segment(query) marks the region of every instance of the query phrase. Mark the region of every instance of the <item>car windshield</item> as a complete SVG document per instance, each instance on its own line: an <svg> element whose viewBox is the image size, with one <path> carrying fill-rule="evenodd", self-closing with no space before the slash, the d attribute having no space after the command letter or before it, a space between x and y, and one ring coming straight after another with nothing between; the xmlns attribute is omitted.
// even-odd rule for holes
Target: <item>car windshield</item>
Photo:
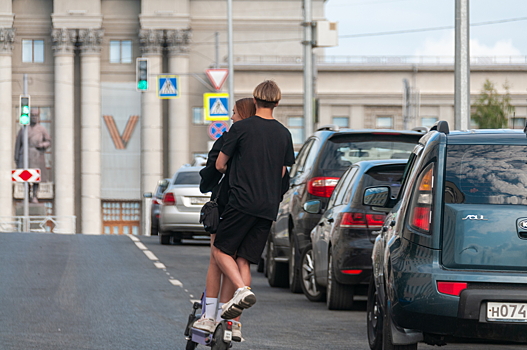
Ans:
<svg viewBox="0 0 527 350"><path fill-rule="evenodd" d="M447 151L447 163L445 185L445 202L462 204L500 204L527 205L527 147L515 145L449 145Z"/></svg>
<svg viewBox="0 0 527 350"><path fill-rule="evenodd" d="M350 137L344 138L331 138L326 144L320 159L319 168L324 176L339 176L351 165L357 162L367 160L396 159L408 159L418 140L417 138L404 138L399 135L367 135L360 138L353 136L353 141L349 141Z"/></svg>
<svg viewBox="0 0 527 350"><path fill-rule="evenodd" d="M177 173L174 181L174 185L199 185L200 183L201 177L198 171L185 171Z"/></svg>

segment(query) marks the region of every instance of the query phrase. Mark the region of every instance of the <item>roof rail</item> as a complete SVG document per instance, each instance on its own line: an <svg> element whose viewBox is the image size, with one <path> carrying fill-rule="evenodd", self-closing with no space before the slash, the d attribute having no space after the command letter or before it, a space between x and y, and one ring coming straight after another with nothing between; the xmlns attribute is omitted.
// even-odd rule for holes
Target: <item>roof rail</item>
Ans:
<svg viewBox="0 0 527 350"><path fill-rule="evenodd" d="M427 128L423 126L417 126L419 127L415 127L410 130L414 131L421 132L423 133L427 133L428 132L428 128Z"/></svg>
<svg viewBox="0 0 527 350"><path fill-rule="evenodd" d="M449 126L447 121L437 121L430 129L430 131L435 130L442 133L447 134L449 134Z"/></svg>
<svg viewBox="0 0 527 350"><path fill-rule="evenodd" d="M330 131L339 131L340 129L338 125L332 124L326 124L328 125L323 125L318 128L317 131L329 130Z"/></svg>

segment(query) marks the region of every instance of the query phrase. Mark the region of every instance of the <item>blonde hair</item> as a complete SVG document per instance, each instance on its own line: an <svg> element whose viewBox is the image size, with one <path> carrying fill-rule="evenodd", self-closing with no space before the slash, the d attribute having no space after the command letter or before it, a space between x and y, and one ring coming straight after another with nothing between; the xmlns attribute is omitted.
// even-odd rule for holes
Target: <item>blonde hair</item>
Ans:
<svg viewBox="0 0 527 350"><path fill-rule="evenodd" d="M261 83L255 88L253 92L253 96L256 100L259 107L270 108L274 107L281 99L281 91L278 86L274 81L269 80L265 80L265 81Z"/></svg>

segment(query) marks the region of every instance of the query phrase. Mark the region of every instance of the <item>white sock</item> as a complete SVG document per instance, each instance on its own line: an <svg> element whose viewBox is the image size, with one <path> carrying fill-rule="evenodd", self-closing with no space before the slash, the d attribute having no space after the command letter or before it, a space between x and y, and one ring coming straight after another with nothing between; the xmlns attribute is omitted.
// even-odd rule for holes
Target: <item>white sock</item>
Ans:
<svg viewBox="0 0 527 350"><path fill-rule="evenodd" d="M206 297L205 317L215 319L216 315L217 308L218 298L212 298Z"/></svg>
<svg viewBox="0 0 527 350"><path fill-rule="evenodd" d="M223 309L222 311L222 306L226 303L222 303L220 302L219 301L218 306L216 317L216 322L220 322L224 319L221 316Z"/></svg>

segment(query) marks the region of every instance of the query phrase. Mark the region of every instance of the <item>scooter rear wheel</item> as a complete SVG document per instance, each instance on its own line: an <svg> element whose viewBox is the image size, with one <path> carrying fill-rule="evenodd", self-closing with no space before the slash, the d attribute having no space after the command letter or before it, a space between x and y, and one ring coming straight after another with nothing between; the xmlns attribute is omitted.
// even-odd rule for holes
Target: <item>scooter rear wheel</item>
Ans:
<svg viewBox="0 0 527 350"><path fill-rule="evenodd" d="M211 350L226 350L230 348L231 344L231 342L225 342L224 339L224 325L225 324L221 323L216 327L211 344Z"/></svg>

